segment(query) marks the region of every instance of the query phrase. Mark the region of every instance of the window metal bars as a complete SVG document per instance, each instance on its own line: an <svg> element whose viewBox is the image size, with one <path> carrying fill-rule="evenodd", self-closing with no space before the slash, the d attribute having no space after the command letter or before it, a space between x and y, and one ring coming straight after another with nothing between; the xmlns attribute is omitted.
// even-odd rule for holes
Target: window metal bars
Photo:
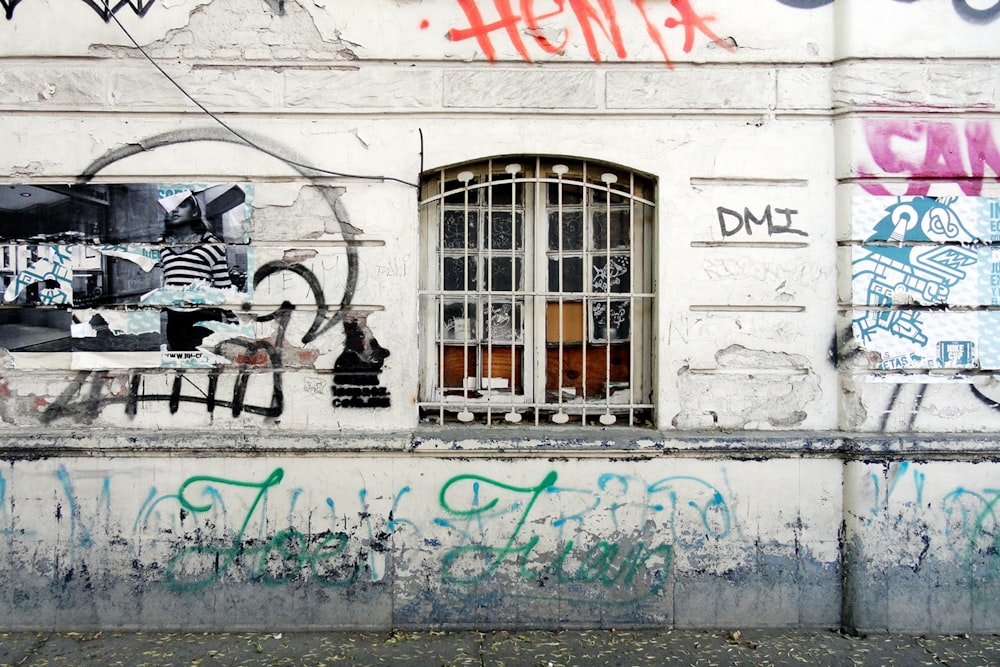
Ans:
<svg viewBox="0 0 1000 667"><path fill-rule="evenodd" d="M460 421L472 421L479 412L491 424L498 401L510 407L503 419L515 423L522 418L518 411L533 410L536 425L545 413L556 423L564 423L575 413L586 423L588 415L598 416L602 425L616 422L615 414L628 414L628 424L646 416L652 407L650 401L636 401L638 395L649 396L649 368L643 366L651 343L648 334L652 298L649 253L638 253L637 228L643 225L639 239L646 242L651 238L650 215L636 216L636 206L652 207L652 199L637 193L636 174L629 172L625 187L614 187L620 178L610 171L601 173L599 186L590 176L588 163L578 163L579 179L569 177L570 167L561 163L549 166L550 176L541 176L541 160L537 160L533 174L514 162L505 166L506 179L494 180L499 171L490 160L477 171L486 178L476 184L473 170L458 173L460 187L449 189L444 169L435 176L436 191L421 202L422 210L437 208L435 235L438 248L426 248L437 263L436 286L422 285L421 301L431 300L437 316L426 330L437 345L437 374L423 373L423 378L437 377L436 386L422 388L420 406L426 413L436 409L439 423L455 413ZM444 265L449 246L445 237L445 211L456 195L461 195L462 252L462 316L467 322L461 329L462 357L461 400L457 402L446 381L445 299L459 297L455 289L446 287ZM585 278L577 290L568 293L565 283L566 263L564 192L568 186L580 189L581 228L580 266ZM581 401L566 401L566 297L581 305ZM496 290L495 259L495 188L509 186L509 290ZM611 400L623 388L612 381L612 304L628 322L625 328L628 365L625 402ZM590 345L603 343L603 401L594 401L589 390L587 355ZM547 316L550 304L556 304L556 370L555 401L548 400ZM506 387L494 377L498 318L508 318L509 332ZM534 287L545 282L541 268L547 264L547 239L551 239L550 204L554 205L556 232L556 285L546 284L543 290ZM623 199L626 207L627 253L612 252L614 214ZM626 256L627 289L612 290L613 257ZM603 209L603 249L593 245L597 235L594 212ZM519 185L523 190L523 219L519 238L518 223ZM499 301L509 307L508 313L494 308L496 294L505 291L510 293ZM548 202L545 195L549 184L555 184L556 202ZM602 290L594 290L594 276L602 272ZM523 243L523 264L518 264L518 239ZM603 314L603 339L594 331ZM603 313L596 312L603 296ZM604 259L600 270L594 259ZM518 392L519 372L523 388Z"/></svg>

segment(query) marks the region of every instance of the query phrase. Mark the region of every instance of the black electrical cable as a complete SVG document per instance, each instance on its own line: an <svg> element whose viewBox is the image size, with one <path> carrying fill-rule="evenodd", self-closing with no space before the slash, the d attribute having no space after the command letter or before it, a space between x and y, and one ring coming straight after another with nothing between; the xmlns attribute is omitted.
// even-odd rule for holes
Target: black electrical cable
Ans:
<svg viewBox="0 0 1000 667"><path fill-rule="evenodd" d="M138 43L119 20L113 11L110 16L142 55L170 82L186 97L202 111L229 132L249 146L290 165L301 168L337 177L379 181L391 181L419 189L419 185L405 180L390 176L377 176L354 174L333 171L298 162L268 149L250 140L228 124L207 108L190 94L155 61Z"/></svg>

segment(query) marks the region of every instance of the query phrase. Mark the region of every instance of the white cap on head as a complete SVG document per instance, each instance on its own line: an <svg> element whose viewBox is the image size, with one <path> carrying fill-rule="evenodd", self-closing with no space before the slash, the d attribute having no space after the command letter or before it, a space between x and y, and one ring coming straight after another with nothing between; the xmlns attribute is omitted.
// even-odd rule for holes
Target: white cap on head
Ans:
<svg viewBox="0 0 1000 667"><path fill-rule="evenodd" d="M163 209L168 213L172 211L184 201L195 194L189 190L185 190L175 194L165 197L159 199L158 202Z"/></svg>
<svg viewBox="0 0 1000 667"><path fill-rule="evenodd" d="M234 184L224 184L207 187L201 190L193 191L188 189L158 200L160 205L169 213L189 197L194 198L201 213L208 217L221 215L246 201L246 191Z"/></svg>

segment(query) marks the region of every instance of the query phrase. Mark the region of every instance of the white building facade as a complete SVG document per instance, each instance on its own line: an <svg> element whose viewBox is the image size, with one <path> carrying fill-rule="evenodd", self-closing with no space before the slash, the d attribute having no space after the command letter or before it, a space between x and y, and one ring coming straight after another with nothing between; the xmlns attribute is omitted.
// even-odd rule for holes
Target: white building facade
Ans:
<svg viewBox="0 0 1000 667"><path fill-rule="evenodd" d="M7 600L0 621L5 628L194 628L839 627L860 631L999 632L997 535L1000 318L1000 116L997 106L1000 4L994 0L571 0L308 1L0 0L0 147L0 439L0 571Z"/></svg>

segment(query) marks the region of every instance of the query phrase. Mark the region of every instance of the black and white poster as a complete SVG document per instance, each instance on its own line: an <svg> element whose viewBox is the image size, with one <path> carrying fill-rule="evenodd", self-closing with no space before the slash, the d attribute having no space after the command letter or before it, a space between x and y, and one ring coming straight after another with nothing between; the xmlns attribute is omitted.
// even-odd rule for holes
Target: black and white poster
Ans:
<svg viewBox="0 0 1000 667"><path fill-rule="evenodd" d="M224 338L246 333L235 312L252 299L252 252L249 238L252 186L231 184L150 184L0 185L0 348L7 351L6 363L21 366L64 366L66 360L50 353L69 353L72 368L157 367L198 367L214 364L211 345L213 335Z"/></svg>

